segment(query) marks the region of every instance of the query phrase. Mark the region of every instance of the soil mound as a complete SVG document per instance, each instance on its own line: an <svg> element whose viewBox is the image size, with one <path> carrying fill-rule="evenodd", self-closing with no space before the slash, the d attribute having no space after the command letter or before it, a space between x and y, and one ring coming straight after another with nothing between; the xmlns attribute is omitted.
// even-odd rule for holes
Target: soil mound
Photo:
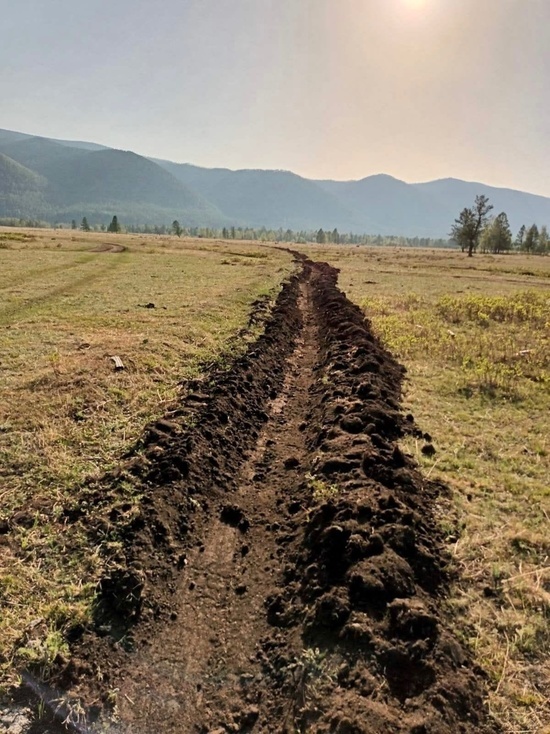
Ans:
<svg viewBox="0 0 550 734"><path fill-rule="evenodd" d="M302 537L294 547L290 564L285 567L283 587L267 602L271 621L284 630L264 641L265 665L293 705L283 716L283 731L334 732L352 734L398 732L420 734L492 731L483 703L483 676L441 617L439 602L445 588L447 563L440 532L433 516L434 501L443 488L425 480L398 446L398 439L415 424L400 413L399 406L403 369L373 335L369 323L336 287L336 271L319 263L312 272L312 299L319 322L320 353L311 390L311 410L308 416L308 443L312 475L302 488L306 510ZM298 632L303 646L301 659L296 648L288 655ZM311 490L321 501L311 501Z"/></svg>

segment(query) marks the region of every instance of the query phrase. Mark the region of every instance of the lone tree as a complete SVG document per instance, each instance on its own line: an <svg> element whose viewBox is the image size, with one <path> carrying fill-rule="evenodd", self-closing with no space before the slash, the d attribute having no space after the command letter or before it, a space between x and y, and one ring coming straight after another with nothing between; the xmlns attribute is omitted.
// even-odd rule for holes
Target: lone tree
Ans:
<svg viewBox="0 0 550 734"><path fill-rule="evenodd" d="M178 220L174 220L172 224L172 231L176 236L181 237L183 230Z"/></svg>
<svg viewBox="0 0 550 734"><path fill-rule="evenodd" d="M86 217L83 217L80 227L81 230L87 232L91 231L90 230L90 227Z"/></svg>
<svg viewBox="0 0 550 734"><path fill-rule="evenodd" d="M478 195L475 200L474 207L463 209L459 216L455 221L452 227L451 236L459 245L464 253L466 249L470 258L476 249L479 241L480 236L488 220L488 216L493 207L489 202L488 197L482 195Z"/></svg>
<svg viewBox="0 0 550 734"><path fill-rule="evenodd" d="M321 229L323 228L319 229L316 235L316 240L318 244L325 244L326 242L326 235L323 229Z"/></svg>
<svg viewBox="0 0 550 734"><path fill-rule="evenodd" d="M119 224L117 216L115 215L112 219L107 229L108 232L117 233L119 233L121 230L120 224Z"/></svg>

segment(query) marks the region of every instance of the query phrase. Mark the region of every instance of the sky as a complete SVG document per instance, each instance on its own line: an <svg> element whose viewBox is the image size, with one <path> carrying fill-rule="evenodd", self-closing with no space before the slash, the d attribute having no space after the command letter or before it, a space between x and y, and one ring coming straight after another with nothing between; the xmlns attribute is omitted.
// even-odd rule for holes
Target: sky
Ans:
<svg viewBox="0 0 550 734"><path fill-rule="evenodd" d="M50 137L92 141L152 156L209 167L288 169L309 178L356 179L382 172L410 182L453 177L550 195L550 0L0 0L0 127Z"/></svg>

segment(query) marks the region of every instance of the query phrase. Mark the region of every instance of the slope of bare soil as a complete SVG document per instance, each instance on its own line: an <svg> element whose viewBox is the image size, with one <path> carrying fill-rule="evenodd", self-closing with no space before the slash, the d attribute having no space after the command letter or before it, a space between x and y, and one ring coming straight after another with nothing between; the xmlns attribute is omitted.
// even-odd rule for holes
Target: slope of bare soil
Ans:
<svg viewBox="0 0 550 734"><path fill-rule="evenodd" d="M184 402L145 433L141 454L98 486L89 486L90 517L79 507L67 509L73 522L87 522L93 538L117 536L120 547L102 584L95 631L76 641L73 662L59 673L56 684L91 703L90 714L116 701L111 730L136 734L252 732L308 732L346 734L451 734L495 731L483 704L483 677L441 617L438 602L445 592L446 564L432 506L441 488L425 480L396 444L406 430L415 430L413 417L399 413L400 386L404 371L373 336L363 314L338 290L336 269L301 258L302 271L285 285L261 338L227 371L213 371L205 382L191 385ZM123 500L125 482L139 483L144 494L139 508Z"/></svg>

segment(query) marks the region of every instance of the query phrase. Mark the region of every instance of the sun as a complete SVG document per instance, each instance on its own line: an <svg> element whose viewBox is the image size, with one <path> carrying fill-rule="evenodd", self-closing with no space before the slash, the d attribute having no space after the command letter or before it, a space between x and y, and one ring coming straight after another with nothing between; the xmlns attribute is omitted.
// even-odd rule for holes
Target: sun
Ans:
<svg viewBox="0 0 550 734"><path fill-rule="evenodd" d="M404 4L409 8L414 9L421 9L426 6L427 0L403 0Z"/></svg>

